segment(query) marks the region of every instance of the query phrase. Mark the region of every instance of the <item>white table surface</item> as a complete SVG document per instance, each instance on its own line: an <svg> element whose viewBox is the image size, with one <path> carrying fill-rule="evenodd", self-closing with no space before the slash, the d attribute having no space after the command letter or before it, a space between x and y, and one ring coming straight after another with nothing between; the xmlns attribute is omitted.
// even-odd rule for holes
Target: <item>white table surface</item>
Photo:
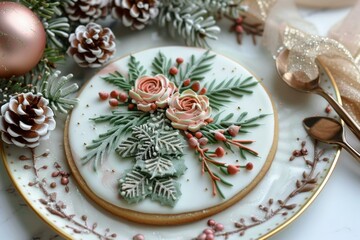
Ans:
<svg viewBox="0 0 360 240"><path fill-rule="evenodd" d="M325 187L320 194L306 211L288 227L272 238L276 240L289 239L293 240L314 239L325 239L332 240L339 239L356 240L360 239L360 164L353 159L348 153L342 152L337 165L333 173ZM22 240L29 239L62 239L54 232L29 209L14 188L1 161L0 166L0 239ZM325 10L313 10L309 9L301 11L305 18L315 24L321 35L326 35L327 30L334 24L347 14L348 9ZM353 137L352 134L348 134L349 140L356 149L360 151L360 142Z"/></svg>

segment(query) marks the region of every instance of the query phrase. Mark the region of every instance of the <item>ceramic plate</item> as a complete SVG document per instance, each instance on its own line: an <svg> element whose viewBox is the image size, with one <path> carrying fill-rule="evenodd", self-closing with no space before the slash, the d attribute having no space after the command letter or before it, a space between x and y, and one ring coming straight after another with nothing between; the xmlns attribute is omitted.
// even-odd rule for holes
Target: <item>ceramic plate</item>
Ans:
<svg viewBox="0 0 360 240"><path fill-rule="evenodd" d="M278 111L279 131L278 147L271 167L258 185L240 201L227 209L208 218L187 224L163 227L138 224L121 219L97 206L79 189L71 175L68 177L69 170L65 156L63 143L65 118L57 116L57 129L52 133L50 141L44 142L40 148L36 149L36 165L39 175L34 175L32 162L26 159L31 158L31 152L11 146L3 145L3 158L8 172L19 192L35 212L56 231L66 238L87 239L130 239L139 234L143 235L146 239L195 239L208 228L208 219L224 226L224 230L215 232L215 239L249 239L266 238L281 230L299 216L316 197L325 184L335 166L340 150L326 145L315 144L306 134L302 126L302 119L314 115L325 115L337 118L332 110L328 111L328 104L318 96L308 95L291 90L276 76L273 58L262 47L253 45L251 39L246 39L243 45L238 46L233 35L224 33L217 42L212 43L213 51L234 59L260 79L271 95ZM120 30L116 33L121 42L118 45L118 56L124 55L148 48L158 46L178 45L183 43L173 40L150 28L143 32L126 34ZM322 74L322 84L327 91L338 99L338 94L335 85ZM64 70L77 73L83 83L87 78L84 71L73 67L71 62ZM205 202L210 197L199 193L195 198L203 198ZM60 184L64 177L70 182L66 185ZM36 181L41 181L43 187L37 187Z"/></svg>

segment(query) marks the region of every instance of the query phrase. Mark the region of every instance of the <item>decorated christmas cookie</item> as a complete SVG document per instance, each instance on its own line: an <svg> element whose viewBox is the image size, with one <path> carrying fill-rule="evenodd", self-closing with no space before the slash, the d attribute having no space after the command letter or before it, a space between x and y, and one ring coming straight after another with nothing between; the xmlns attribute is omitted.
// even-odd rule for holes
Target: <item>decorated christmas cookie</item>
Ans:
<svg viewBox="0 0 360 240"><path fill-rule="evenodd" d="M259 80L237 63L225 57L212 52L194 48L176 47L167 47L143 51L120 59L107 66L86 84L79 95L79 103L74 109L66 124L65 137L66 153L73 175L84 192L100 206L121 217L141 223L161 225L169 225L190 222L210 216L223 210L244 198L262 179L271 165L277 145L277 115L270 98Z"/></svg>

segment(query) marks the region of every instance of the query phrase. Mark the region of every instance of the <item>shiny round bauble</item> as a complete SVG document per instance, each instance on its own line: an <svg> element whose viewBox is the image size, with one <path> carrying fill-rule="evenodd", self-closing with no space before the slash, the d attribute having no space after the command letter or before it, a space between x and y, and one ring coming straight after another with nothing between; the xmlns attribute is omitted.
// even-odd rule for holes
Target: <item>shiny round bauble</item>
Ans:
<svg viewBox="0 0 360 240"><path fill-rule="evenodd" d="M43 25L39 19L31 10L20 4L13 2L0 2L0 78L8 78L15 75L16 76L22 75L30 71L34 67L36 66L42 57L46 43L46 34Z"/></svg>

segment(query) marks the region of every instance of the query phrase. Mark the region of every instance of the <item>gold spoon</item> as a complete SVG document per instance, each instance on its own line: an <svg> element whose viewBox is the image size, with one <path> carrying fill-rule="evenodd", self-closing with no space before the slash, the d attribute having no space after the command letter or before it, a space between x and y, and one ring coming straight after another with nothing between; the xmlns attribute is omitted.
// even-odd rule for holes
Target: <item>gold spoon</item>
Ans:
<svg viewBox="0 0 360 240"><path fill-rule="evenodd" d="M354 134L360 139L360 128L352 118L347 112L336 100L323 90L320 86L320 77L318 76L314 79L309 79L305 72L301 71L292 72L288 72L287 69L289 50L286 49L280 52L280 53L276 59L276 65L277 71L281 78L291 87L297 90L309 93L315 93L323 97L333 108L347 125ZM324 69L325 75L326 73L331 80L333 77L329 70L325 67L316 59L316 63L319 69Z"/></svg>
<svg viewBox="0 0 360 240"><path fill-rule="evenodd" d="M303 125L308 134L313 138L319 141L331 144L335 144L339 145L348 151L356 160L360 162L360 153L358 152L352 147L349 144L346 140L343 127L340 122L339 122L334 119L327 117L310 117L303 120Z"/></svg>

